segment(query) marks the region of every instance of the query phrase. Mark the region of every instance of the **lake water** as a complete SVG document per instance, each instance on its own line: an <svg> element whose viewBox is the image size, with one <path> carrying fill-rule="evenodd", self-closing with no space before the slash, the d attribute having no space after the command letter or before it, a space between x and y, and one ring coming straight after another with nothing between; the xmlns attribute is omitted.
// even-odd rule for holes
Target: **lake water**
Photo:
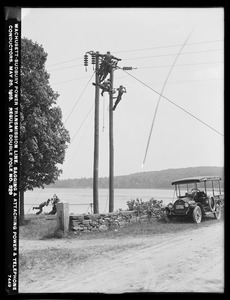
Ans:
<svg viewBox="0 0 230 300"><path fill-rule="evenodd" d="M59 188L53 189L49 188L43 189L37 189L37 188L32 191L25 191L25 213L36 213L37 210L33 210L32 207L36 206L50 198L55 194L58 196L61 201L69 202L69 212L76 214L91 212L91 207L90 205L93 201L93 189L81 189ZM172 201L174 196L174 189L114 189L114 209L115 211L121 208L124 210L128 209L127 201L138 198L144 201L148 200L152 198L159 200L163 200L163 203L166 204ZM109 210L109 189L99 189L99 213L107 213ZM43 211L48 212L52 210L52 205L47 206L49 207L44 207Z"/></svg>

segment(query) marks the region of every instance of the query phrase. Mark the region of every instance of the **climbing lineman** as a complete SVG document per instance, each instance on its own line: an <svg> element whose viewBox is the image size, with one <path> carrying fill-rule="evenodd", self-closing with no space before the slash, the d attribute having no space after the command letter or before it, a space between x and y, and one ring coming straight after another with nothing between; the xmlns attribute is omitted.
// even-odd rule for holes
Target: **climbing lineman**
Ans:
<svg viewBox="0 0 230 300"><path fill-rule="evenodd" d="M99 82L102 82L107 76L111 70L112 67L116 67L118 61L121 61L121 59L117 58L112 55L111 54L108 50L106 54L99 54L99 58L100 56L102 59L102 61L100 67L98 71L99 77Z"/></svg>
<svg viewBox="0 0 230 300"><path fill-rule="evenodd" d="M116 108L116 107L121 100L123 93L126 93L127 92L125 86L124 88L121 84L120 87L117 89L118 93L117 97L114 97L114 99L116 99L114 106L112 108L113 112Z"/></svg>
<svg viewBox="0 0 230 300"><path fill-rule="evenodd" d="M105 80L102 84L100 82L99 84L91 83L96 86L97 85L102 89L101 95L103 98L104 92L106 92L111 93L109 92L115 93L115 91L112 91L111 87L111 83L110 79Z"/></svg>

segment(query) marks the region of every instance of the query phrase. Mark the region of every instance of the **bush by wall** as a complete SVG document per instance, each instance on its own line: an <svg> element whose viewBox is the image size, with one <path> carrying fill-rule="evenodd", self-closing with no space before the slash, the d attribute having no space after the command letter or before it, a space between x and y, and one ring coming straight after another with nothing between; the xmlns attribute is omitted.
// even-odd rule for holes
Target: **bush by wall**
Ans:
<svg viewBox="0 0 230 300"><path fill-rule="evenodd" d="M163 200L156 200L153 198L147 201L143 201L142 199L138 199L138 198L135 200L133 199L129 201L127 201L127 203L129 210L134 210L138 216L147 215L148 219L155 218L153 219L159 220L163 218L163 212L162 208L164 207L163 202Z"/></svg>
<svg viewBox="0 0 230 300"><path fill-rule="evenodd" d="M70 215L70 225L69 227L70 231L74 231L77 233L81 232L102 231L110 229L113 229L124 226L128 224L152 219L159 220L163 218L162 210L163 204L162 206L163 201L152 199L148 201L144 201L138 199L134 200L129 200L127 203L129 210L125 211L120 210L116 212L103 214L88 214L74 215Z"/></svg>

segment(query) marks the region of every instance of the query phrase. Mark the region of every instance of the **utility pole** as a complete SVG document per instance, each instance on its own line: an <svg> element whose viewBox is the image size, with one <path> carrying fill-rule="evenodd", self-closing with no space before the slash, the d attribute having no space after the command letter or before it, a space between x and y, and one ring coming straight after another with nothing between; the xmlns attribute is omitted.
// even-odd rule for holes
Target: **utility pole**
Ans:
<svg viewBox="0 0 230 300"><path fill-rule="evenodd" d="M113 106L113 89L114 71L114 67L112 67L110 73L111 91L109 95L109 212L113 212L114 210L114 144L113 125L113 112L112 108ZM131 70L135 68L129 67L123 67L123 70Z"/></svg>
<svg viewBox="0 0 230 300"><path fill-rule="evenodd" d="M94 131L94 156L93 179L93 213L99 213L98 190L98 176L99 154L99 94L100 90L99 90L102 85L99 81L99 76L98 72L99 68L99 60L100 52L88 51L84 56L84 65L87 72L88 60L88 54L92 55L92 64L95 65L95 83L92 84L95 85L95 108ZM114 70L118 67L111 65L110 74L110 80L109 105L109 212L114 212L114 146L113 125L113 88ZM123 67L123 70L132 70L132 67ZM108 51L107 54L111 54ZM121 60L116 58L115 58L117 60Z"/></svg>
<svg viewBox="0 0 230 300"><path fill-rule="evenodd" d="M112 66L110 74L111 90L111 91L109 95L109 212L113 212L114 210L114 147L113 128L113 109L112 111L113 103L113 77L114 69Z"/></svg>
<svg viewBox="0 0 230 300"><path fill-rule="evenodd" d="M99 84L98 86L99 80L98 70L99 66L99 52L96 52L95 77L95 84L96 82L95 91L95 109L94 130L94 157L93 178L93 208L94 214L99 213L98 191L98 175L99 155Z"/></svg>
<svg viewBox="0 0 230 300"><path fill-rule="evenodd" d="M93 65L95 65L95 109L94 128L94 155L93 176L93 210L94 214L99 213L98 190L98 176L99 154L99 84L99 77L98 73L99 65L99 52L89 51L85 53L84 58L84 63L85 69L87 72L88 60L88 54L92 55L91 56L92 61L91 61Z"/></svg>

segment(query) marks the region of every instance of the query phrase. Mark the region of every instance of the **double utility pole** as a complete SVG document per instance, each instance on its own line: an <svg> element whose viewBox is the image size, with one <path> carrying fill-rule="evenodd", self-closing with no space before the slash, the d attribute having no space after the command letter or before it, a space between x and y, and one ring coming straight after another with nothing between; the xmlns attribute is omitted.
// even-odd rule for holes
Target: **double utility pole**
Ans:
<svg viewBox="0 0 230 300"><path fill-rule="evenodd" d="M99 68L99 52L90 51L86 53L84 59L84 64L86 68L88 66L88 62L87 53L92 54L92 64L95 64L95 106L94 129L94 155L93 176L93 213L99 213L99 209L98 186L98 181L99 159L99 97L100 93L99 80L99 76L98 72ZM110 76L111 88L109 94L109 212L114 212L114 148L113 127L113 109L112 111L113 103L113 79L114 67L111 67Z"/></svg>
<svg viewBox="0 0 230 300"><path fill-rule="evenodd" d="M98 185L98 180L99 158L99 105L100 87L101 85L99 81L99 70L100 66L99 62L100 54L99 52L89 51L84 56L84 65L87 69L88 63L88 54L90 54L92 58L92 64L95 65L95 83L92 84L95 85L95 107L94 130L94 155L93 178L93 213L99 213ZM114 70L116 69L116 65L111 64L110 71L109 70L110 76L109 103L109 212L114 212L114 147L113 124L113 92ZM132 67L123 67L122 70L132 70Z"/></svg>

